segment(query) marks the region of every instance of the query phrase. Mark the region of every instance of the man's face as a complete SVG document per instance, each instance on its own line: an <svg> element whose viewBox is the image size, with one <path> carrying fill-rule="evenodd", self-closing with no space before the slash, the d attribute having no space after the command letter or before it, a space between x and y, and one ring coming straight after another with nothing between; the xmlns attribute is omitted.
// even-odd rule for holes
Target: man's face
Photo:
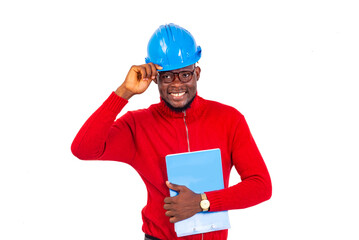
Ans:
<svg viewBox="0 0 359 240"><path fill-rule="evenodd" d="M191 65L186 67L170 71L168 72L176 73L185 72L183 71L194 72L191 80L185 83L181 82L179 78L178 74L175 74L173 82L169 83L165 83L159 76L155 81L158 85L159 92L161 97L164 101L175 109L182 109L188 107L188 104L192 101L196 94L197 90L197 81L199 80L200 72L201 71L199 67L195 67L195 65ZM164 75L164 72L160 73Z"/></svg>

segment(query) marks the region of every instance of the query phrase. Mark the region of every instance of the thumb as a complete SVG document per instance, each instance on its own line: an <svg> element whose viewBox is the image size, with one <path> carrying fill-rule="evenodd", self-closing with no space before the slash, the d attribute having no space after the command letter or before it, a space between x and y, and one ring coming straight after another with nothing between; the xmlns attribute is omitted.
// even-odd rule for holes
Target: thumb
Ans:
<svg viewBox="0 0 359 240"><path fill-rule="evenodd" d="M175 191L179 192L181 190L181 186L176 184L171 183L168 181L166 181L166 183L167 187Z"/></svg>

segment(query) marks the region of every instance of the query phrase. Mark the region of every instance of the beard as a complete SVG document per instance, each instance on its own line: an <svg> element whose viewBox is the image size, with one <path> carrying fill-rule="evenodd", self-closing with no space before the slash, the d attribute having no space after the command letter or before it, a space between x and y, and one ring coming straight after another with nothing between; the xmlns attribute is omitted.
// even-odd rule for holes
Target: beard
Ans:
<svg viewBox="0 0 359 240"><path fill-rule="evenodd" d="M196 96L196 94L185 106L178 108L173 107L173 106L164 99L162 97L162 99L169 108L173 111L178 112L182 112L186 110L190 107Z"/></svg>

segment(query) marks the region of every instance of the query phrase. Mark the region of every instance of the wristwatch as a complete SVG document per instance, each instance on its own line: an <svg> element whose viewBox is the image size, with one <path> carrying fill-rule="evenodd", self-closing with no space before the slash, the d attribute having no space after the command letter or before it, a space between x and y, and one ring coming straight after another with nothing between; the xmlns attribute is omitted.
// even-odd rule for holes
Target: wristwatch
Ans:
<svg viewBox="0 0 359 240"><path fill-rule="evenodd" d="M205 212L209 211L210 205L210 203L205 193L201 193L201 199L202 199L200 203L200 207L201 207L203 212Z"/></svg>

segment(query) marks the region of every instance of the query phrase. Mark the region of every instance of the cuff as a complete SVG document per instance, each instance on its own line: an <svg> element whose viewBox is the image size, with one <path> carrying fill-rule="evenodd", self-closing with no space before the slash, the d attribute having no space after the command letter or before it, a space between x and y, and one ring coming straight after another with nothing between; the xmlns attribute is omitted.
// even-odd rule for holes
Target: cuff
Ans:
<svg viewBox="0 0 359 240"><path fill-rule="evenodd" d="M111 94L104 103L103 106L109 110L110 111L114 112L118 114L124 107L128 102L128 100L123 98L119 96L114 92L111 93Z"/></svg>
<svg viewBox="0 0 359 240"><path fill-rule="evenodd" d="M222 201L222 197L220 195L219 191L212 191L210 192L205 192L206 196L210 203L210 212L223 211L227 209L224 209L224 202Z"/></svg>

